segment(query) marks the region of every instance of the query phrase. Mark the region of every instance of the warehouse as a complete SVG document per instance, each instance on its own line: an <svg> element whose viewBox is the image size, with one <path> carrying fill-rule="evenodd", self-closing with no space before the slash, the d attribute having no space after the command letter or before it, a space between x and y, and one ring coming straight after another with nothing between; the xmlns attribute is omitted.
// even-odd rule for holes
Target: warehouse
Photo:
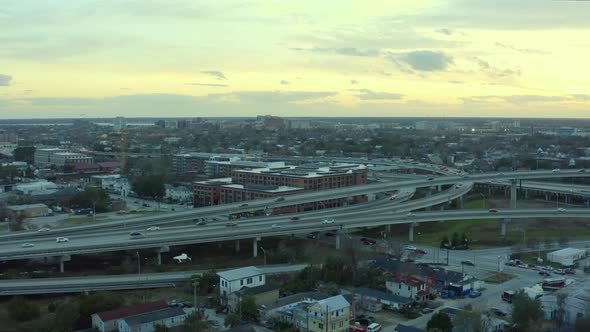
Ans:
<svg viewBox="0 0 590 332"><path fill-rule="evenodd" d="M547 254L547 259L551 262L562 264L564 266L570 266L574 265L576 261L586 256L587 255L587 251L583 249L569 248L563 248L565 249L558 250Z"/></svg>

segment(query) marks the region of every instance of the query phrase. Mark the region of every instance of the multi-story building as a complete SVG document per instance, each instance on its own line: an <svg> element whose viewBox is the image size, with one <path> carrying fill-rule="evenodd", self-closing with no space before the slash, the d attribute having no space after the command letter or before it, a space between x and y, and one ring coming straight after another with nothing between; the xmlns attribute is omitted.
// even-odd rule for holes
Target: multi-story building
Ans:
<svg viewBox="0 0 590 332"><path fill-rule="evenodd" d="M253 161L241 160L235 157L233 157L228 160L219 160L216 158L204 162L205 174L208 178L219 177L229 177L232 175L232 171L237 170L243 169L264 168L264 167L273 168L283 167L285 166L284 162L269 162Z"/></svg>
<svg viewBox="0 0 590 332"><path fill-rule="evenodd" d="M342 295L339 295L318 301L308 307L308 317L307 330L314 332L326 332L330 331L335 332L340 332L347 331L348 329L351 317L351 304Z"/></svg>
<svg viewBox="0 0 590 332"><path fill-rule="evenodd" d="M60 166L64 166L69 164L82 163L90 164L93 163L94 159L86 154L70 152L64 149L60 148L41 148L35 150L34 158L35 164L39 167L46 167L51 165Z"/></svg>
<svg viewBox="0 0 590 332"><path fill-rule="evenodd" d="M191 173L204 174L206 169L205 164L206 161L214 160L219 161L230 161L231 158L236 158L236 160L243 158L247 158L247 155L235 154L204 153L198 152L194 152L192 153L186 153L173 155L172 162L173 167L176 173Z"/></svg>
<svg viewBox="0 0 590 332"><path fill-rule="evenodd" d="M67 150L60 148L37 148L35 151L34 156L34 160L35 164L39 167L44 167L48 166L52 164L52 156L57 153L60 153L67 152Z"/></svg>
<svg viewBox="0 0 590 332"><path fill-rule="evenodd" d="M426 283L412 276L405 274L397 274L392 278L386 281L386 289L390 292L396 295L404 297L413 299L417 301L425 301L429 294L426 288Z"/></svg>

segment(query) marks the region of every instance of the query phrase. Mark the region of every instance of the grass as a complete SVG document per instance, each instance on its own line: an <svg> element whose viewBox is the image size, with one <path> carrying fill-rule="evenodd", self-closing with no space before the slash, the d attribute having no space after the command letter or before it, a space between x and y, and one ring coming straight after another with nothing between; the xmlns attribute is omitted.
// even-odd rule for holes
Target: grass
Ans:
<svg viewBox="0 0 590 332"><path fill-rule="evenodd" d="M0 224L0 232L4 232L7 231L8 227L8 225L6 224Z"/></svg>
<svg viewBox="0 0 590 332"><path fill-rule="evenodd" d="M481 280L487 283L494 284L500 284L510 280L514 277L512 274L510 274L502 272L497 272Z"/></svg>
<svg viewBox="0 0 590 332"><path fill-rule="evenodd" d="M72 217L62 220L57 223L60 225L79 225L93 223L95 219L91 216L79 216L77 217ZM97 216L95 221L100 222L109 221L110 219L109 217L101 216Z"/></svg>

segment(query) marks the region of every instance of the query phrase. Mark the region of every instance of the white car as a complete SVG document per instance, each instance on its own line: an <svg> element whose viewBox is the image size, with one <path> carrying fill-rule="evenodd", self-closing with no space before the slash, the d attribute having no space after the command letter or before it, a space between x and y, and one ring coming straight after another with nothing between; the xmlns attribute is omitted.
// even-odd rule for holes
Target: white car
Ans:
<svg viewBox="0 0 590 332"><path fill-rule="evenodd" d="M270 227L274 229L275 228L281 228L281 225L277 224L274 224Z"/></svg>
<svg viewBox="0 0 590 332"><path fill-rule="evenodd" d="M45 228L41 228L37 231L40 232L49 232L50 230L50 228L44 227Z"/></svg>
<svg viewBox="0 0 590 332"><path fill-rule="evenodd" d="M409 217L415 217L416 215L417 214L411 212L406 215Z"/></svg>
<svg viewBox="0 0 590 332"><path fill-rule="evenodd" d="M324 219L322 222L322 224L332 224L334 223L334 219Z"/></svg>
<svg viewBox="0 0 590 332"><path fill-rule="evenodd" d="M557 208L557 211L560 212L566 212L568 211L564 208Z"/></svg>
<svg viewBox="0 0 590 332"><path fill-rule="evenodd" d="M393 195L388 199L393 200L395 200L397 197L397 195Z"/></svg>
<svg viewBox="0 0 590 332"><path fill-rule="evenodd" d="M56 240L57 243L69 242L69 239L65 237L57 237Z"/></svg>
<svg viewBox="0 0 590 332"><path fill-rule="evenodd" d="M556 173L561 171L559 170L561 169L555 168L557 169L553 169L552 172Z"/></svg>
<svg viewBox="0 0 590 332"><path fill-rule="evenodd" d="M410 245L409 245L404 248L407 250L414 251L418 249L414 246Z"/></svg>
<svg viewBox="0 0 590 332"><path fill-rule="evenodd" d="M152 226L146 229L148 231L155 231L160 230L160 227L156 226Z"/></svg>
<svg viewBox="0 0 590 332"><path fill-rule="evenodd" d="M24 248L30 247L34 247L34 244L32 243L24 243L20 246Z"/></svg>

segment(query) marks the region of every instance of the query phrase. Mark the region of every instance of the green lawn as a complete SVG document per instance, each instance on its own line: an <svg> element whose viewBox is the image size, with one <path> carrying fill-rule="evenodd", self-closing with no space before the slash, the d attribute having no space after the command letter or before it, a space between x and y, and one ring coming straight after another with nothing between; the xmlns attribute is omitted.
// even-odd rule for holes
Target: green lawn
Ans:
<svg viewBox="0 0 590 332"><path fill-rule="evenodd" d="M497 272L483 279L484 282L492 284L498 284L503 283L512 279L514 276L511 274L501 272Z"/></svg>
<svg viewBox="0 0 590 332"><path fill-rule="evenodd" d="M2 224L0 224L0 232L4 232L7 231L8 227L8 225L4 223Z"/></svg>
<svg viewBox="0 0 590 332"><path fill-rule="evenodd" d="M62 220L57 223L60 225L79 225L93 223L95 219L91 216L75 216L77 217L72 217ZM105 216L98 216L95 221L98 222L104 222L110 220L110 218Z"/></svg>

